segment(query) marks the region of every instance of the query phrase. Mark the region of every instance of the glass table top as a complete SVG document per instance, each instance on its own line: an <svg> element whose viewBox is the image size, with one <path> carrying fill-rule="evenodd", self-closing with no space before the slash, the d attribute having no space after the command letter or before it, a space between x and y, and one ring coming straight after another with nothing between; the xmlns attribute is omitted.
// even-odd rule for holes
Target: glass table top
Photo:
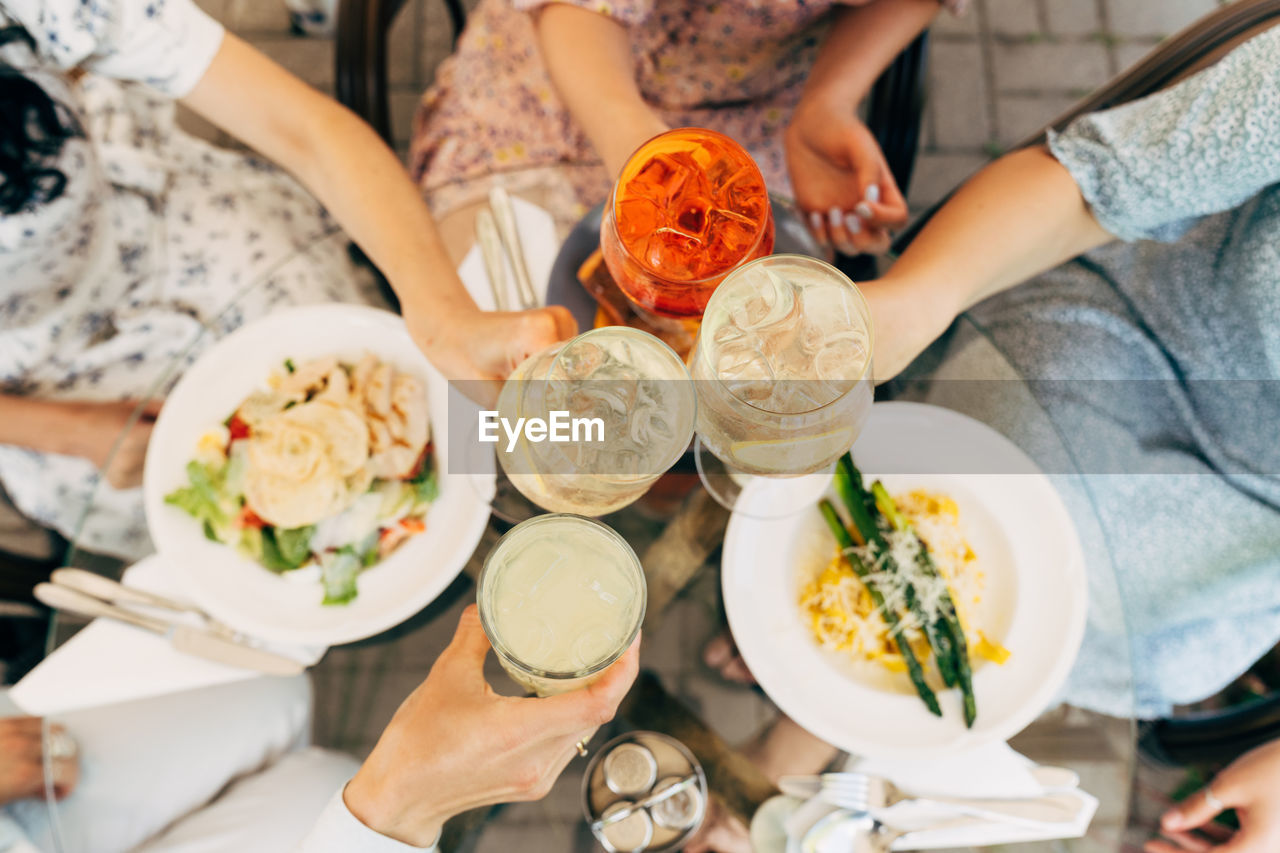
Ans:
<svg viewBox="0 0 1280 853"><path fill-rule="evenodd" d="M778 709L758 690L729 684L701 663L702 646L724 628L719 577L719 550L728 513L708 498L692 468L676 467L642 501L603 519L627 539L643 560L651 597L640 664L666 696L686 707L715 742L744 749L778 716ZM973 321L964 316L909 374L879 389L876 398L925 402L980 416L1026 452L1048 475L1071 511L1087 553L1092 612L1113 615L1124 610L1104 531L1090 500L1087 485L1035 393ZM423 677L451 634L460 608L474 599L474 577L487 551L509 524L495 515L466 569L435 603L401 625L368 640L331 649L310 672L315 690L315 742L360 756L367 752L396 705ZM1009 849L1064 853L1115 853L1122 849L1136 750L1133 716L1108 717L1057 703L1010 743L1037 763L1073 769L1102 804L1085 838L1024 844ZM474 838L476 850L503 850L516 838L537 850L599 850L581 816L581 776L585 761L574 761L546 801L501 807L460 822L453 832ZM95 555L79 538L71 543L65 563L118 578L123 562ZM729 803L756 803L748 791L752 779L712 773L711 790ZM214 334L206 329L156 381L156 396L162 396ZM52 652L86 623L60 612L52 620L48 648ZM72 803L49 800L49 815L55 828L76 820ZM1130 657L1123 628L1105 638L1124 670ZM260 279L229 295L224 316L234 316ZM501 693L515 690L490 656L490 681ZM629 716L655 728L668 718L642 707ZM174 721L199 737L201 726L217 726L216 713L205 720ZM1119 706L1132 705L1132 683L1112 684ZM622 718L596 735L596 745L633 724ZM87 525L110 493L101 487L84 513Z"/></svg>

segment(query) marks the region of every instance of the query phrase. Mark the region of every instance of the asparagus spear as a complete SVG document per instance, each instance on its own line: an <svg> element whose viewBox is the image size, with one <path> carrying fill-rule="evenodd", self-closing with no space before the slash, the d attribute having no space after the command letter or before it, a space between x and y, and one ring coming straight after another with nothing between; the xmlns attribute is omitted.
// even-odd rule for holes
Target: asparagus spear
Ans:
<svg viewBox="0 0 1280 853"><path fill-rule="evenodd" d="M935 628L937 632L944 635L943 642L949 651L948 657L954 680L947 680L947 670L943 668L944 651L942 646L936 643L930 634L930 640L939 663L939 667L948 686L953 686L958 682L962 695L966 726L971 728L976 720L976 700L972 680L972 672L967 643L954 601L949 591L944 595L941 605L941 615ZM907 520L898 510L892 498L881 483L875 482L871 489L877 506L895 528L901 530L910 530L919 543L918 562L932 577L938 577L939 573L926 546Z"/></svg>
<svg viewBox="0 0 1280 853"><path fill-rule="evenodd" d="M869 492L863 487L861 476L853 464L851 454L846 454L837 465L836 488L852 517L857 531L865 542L873 544L879 554L887 553L888 545L874 515L877 508L895 528L899 521L905 521L890 500L884 508L873 491ZM957 674L953 659L953 646L947 631L939 629L920 609L917 594L913 586L908 585L904 595L907 608L916 613L937 661L944 683L949 687L956 685ZM888 493L880 485L880 489L886 498Z"/></svg>
<svg viewBox="0 0 1280 853"><path fill-rule="evenodd" d="M940 615L931 621L920 608L914 586L908 586L906 593L906 602L909 609L917 613L929 644L935 653L935 659L944 683L947 687L956 687L958 679L956 663L953 659L954 647L949 627L944 616ZM902 531L909 529L909 523L899 510L883 484L877 481L872 484L871 493L876 507L893 530ZM921 555L926 555L925 546L916 536ZM932 563L920 560L921 565L928 569L932 568ZM936 571L929 571L931 575L936 576Z"/></svg>
<svg viewBox="0 0 1280 853"><path fill-rule="evenodd" d="M943 716L936 696L925 680L923 669L904 636L896 613L885 608L883 596L871 582L866 585L873 603L881 612L906 665L910 679L930 712L937 716ZM819 505L824 518L851 567L858 576L865 579L872 570L850 550L854 547L853 539L830 501L823 498Z"/></svg>

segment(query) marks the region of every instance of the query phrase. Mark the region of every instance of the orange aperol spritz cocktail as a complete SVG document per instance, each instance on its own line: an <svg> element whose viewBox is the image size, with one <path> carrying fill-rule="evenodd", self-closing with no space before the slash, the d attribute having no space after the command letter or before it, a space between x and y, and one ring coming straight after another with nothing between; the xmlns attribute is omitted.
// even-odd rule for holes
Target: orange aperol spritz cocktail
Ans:
<svg viewBox="0 0 1280 853"><path fill-rule="evenodd" d="M605 211L601 243L602 256L619 288L641 310L662 317L699 318L714 290L728 273L745 263L773 252L774 228L766 186L760 170L744 148L723 134L701 128L683 128L660 134L642 145L624 166Z"/></svg>

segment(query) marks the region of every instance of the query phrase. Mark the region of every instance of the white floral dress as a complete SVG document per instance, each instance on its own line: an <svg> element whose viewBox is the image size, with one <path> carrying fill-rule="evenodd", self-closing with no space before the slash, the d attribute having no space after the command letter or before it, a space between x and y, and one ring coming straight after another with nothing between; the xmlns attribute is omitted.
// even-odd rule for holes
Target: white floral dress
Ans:
<svg viewBox="0 0 1280 853"><path fill-rule="evenodd" d="M220 46L224 30L189 0L0 0L0 26L22 26L36 43L34 52L22 41L0 47L0 60L28 75L79 119L86 136L66 143L58 166L68 177L64 194L54 201L0 220L0 392L54 399L107 401L161 394L211 340L280 306L326 301L380 302L372 278L349 259L348 242L309 193L275 167L247 154L218 149L186 135L175 126L173 99L187 94L202 77ZM149 551L139 490L115 491L86 460L0 445L0 479L20 512L93 550L131 558ZM76 68L89 72L73 84L67 73Z"/></svg>

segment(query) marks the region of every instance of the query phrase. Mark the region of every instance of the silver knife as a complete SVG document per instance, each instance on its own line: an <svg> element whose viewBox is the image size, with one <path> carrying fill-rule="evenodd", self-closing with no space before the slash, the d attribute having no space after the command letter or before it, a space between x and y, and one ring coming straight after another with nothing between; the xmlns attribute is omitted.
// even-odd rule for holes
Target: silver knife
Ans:
<svg viewBox="0 0 1280 853"><path fill-rule="evenodd" d="M117 620L167 637L176 650L226 665L253 670L271 675L288 676L301 673L306 667L298 661L184 624L176 623L140 613L106 602L75 589L55 583L39 583L34 590L35 597L49 607L89 617L103 617Z"/></svg>
<svg viewBox="0 0 1280 853"><path fill-rule="evenodd" d="M1080 780L1078 774L1068 768L1038 765L1031 769L1031 774L1047 793L1079 787ZM821 777L815 776L790 775L781 777L778 784L779 790L786 795L801 799L808 799L818 794L822 789Z"/></svg>
<svg viewBox="0 0 1280 853"><path fill-rule="evenodd" d="M214 618L198 607L189 603L172 599L149 591L125 585L111 578L81 569L68 567L54 570L49 577L54 584L67 587L112 604L125 606L133 604L181 613L191 613L197 615L212 632L231 639L239 639L237 632Z"/></svg>
<svg viewBox="0 0 1280 853"><path fill-rule="evenodd" d="M499 235L510 259L523 309L538 308L538 300L533 288L510 196L502 187L494 187L489 194L489 201Z"/></svg>

